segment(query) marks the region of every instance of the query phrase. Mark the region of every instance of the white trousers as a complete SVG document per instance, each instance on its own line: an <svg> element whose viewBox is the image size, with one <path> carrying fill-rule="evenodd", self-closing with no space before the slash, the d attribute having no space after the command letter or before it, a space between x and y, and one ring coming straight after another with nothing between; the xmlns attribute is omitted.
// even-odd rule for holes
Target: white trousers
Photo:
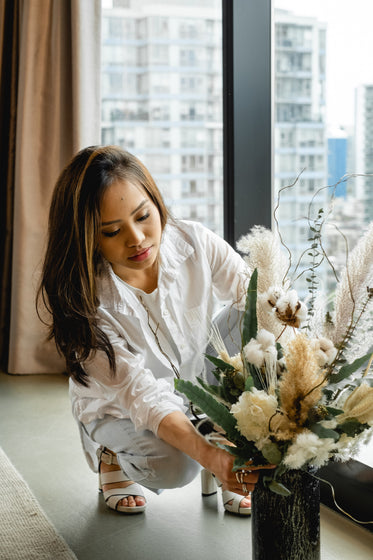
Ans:
<svg viewBox="0 0 373 560"><path fill-rule="evenodd" d="M95 471L98 471L98 460L92 447L104 446L116 453L118 462L126 477L157 493L162 489L181 487L189 483L199 474L201 467L198 463L185 454L157 437L150 430L135 431L133 423L128 419L121 419L106 415L103 419L95 420L81 428L90 441L83 442L84 451L90 454Z"/></svg>
<svg viewBox="0 0 373 560"><path fill-rule="evenodd" d="M153 432L147 430L136 432L133 424L130 419L120 419L107 415L102 419L97 419L86 425L78 423L84 452L91 469L97 472L99 467L96 453L99 446L105 446L117 454L118 462L126 477L157 493L163 489L181 487L191 482L201 470L201 466L187 455L155 436ZM230 309L224 309L216 318L215 322L226 344L229 353L236 354L238 350L233 344L233 340L240 340L237 336L237 327L240 315L237 311ZM206 354L214 354L213 349L207 347ZM211 370L211 365L209 361L206 365ZM229 327L228 324L228 312L229 314Z"/></svg>

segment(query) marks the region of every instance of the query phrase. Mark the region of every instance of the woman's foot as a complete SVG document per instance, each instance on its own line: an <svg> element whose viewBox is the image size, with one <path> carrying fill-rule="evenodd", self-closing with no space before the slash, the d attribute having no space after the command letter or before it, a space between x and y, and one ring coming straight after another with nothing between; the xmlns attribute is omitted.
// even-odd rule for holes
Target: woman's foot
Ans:
<svg viewBox="0 0 373 560"><path fill-rule="evenodd" d="M249 508L251 511L251 504L252 506L251 497L251 493L246 496L247 497L242 497L242 499L239 504L240 508ZM229 500L226 504L232 506L233 504L233 500Z"/></svg>
<svg viewBox="0 0 373 560"><path fill-rule="evenodd" d="M99 488L102 492L107 506L116 511L127 514L131 514L144 512L146 507L146 501L140 485L126 478L118 463L117 458L115 453L105 447L101 446L97 451L99 463Z"/></svg>
<svg viewBox="0 0 373 560"><path fill-rule="evenodd" d="M227 490L222 490L222 494L224 509L229 512L243 516L251 515L251 492L246 497ZM210 471L204 468L201 472L201 488L203 496L208 496L216 493L216 488L217 486L221 487L221 484Z"/></svg>
<svg viewBox="0 0 373 560"><path fill-rule="evenodd" d="M143 496L129 496L120 500L117 505L125 507L146 506L146 501ZM125 488L134 483L131 481L121 481L118 482L103 484L101 488L104 493L108 490L120 488ZM111 464L107 464L101 461L100 466L100 472L101 474L110 472L119 471L121 470L119 465ZM114 457L116 455L111 452Z"/></svg>
<svg viewBox="0 0 373 560"><path fill-rule="evenodd" d="M251 494L244 496L231 492L227 490L223 490L222 494L224 509L229 512L242 516L247 516L251 515Z"/></svg>

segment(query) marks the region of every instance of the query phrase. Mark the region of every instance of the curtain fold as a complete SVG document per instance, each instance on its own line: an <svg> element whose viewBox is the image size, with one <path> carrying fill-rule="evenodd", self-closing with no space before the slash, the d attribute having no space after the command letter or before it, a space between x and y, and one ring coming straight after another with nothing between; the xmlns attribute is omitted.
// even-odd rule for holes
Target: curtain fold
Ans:
<svg viewBox="0 0 373 560"><path fill-rule="evenodd" d="M49 205L54 184L60 172L76 151L87 145L98 144L100 140L100 52L101 4L99 0L18 0L20 29L15 157L12 274L10 330L8 372L19 374L60 372L64 370L64 363L56 351L54 344L45 342L46 330L37 316L35 306L35 296L46 239L46 233Z"/></svg>

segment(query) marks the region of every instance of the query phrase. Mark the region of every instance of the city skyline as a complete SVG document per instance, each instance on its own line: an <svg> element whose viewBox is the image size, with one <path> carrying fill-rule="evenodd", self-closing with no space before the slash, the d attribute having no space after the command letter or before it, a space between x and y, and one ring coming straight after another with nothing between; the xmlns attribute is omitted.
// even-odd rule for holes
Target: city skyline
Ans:
<svg viewBox="0 0 373 560"><path fill-rule="evenodd" d="M310 2L306 0L275 0L273 5L277 8L286 9L298 15L314 17L327 24L327 71L326 92L327 124L331 129L338 126L349 127L354 126L355 102L355 91L358 86L373 84L373 66L370 55L373 51L373 36L371 32L371 23L373 19L373 0L357 0L353 3L349 0L314 0Z"/></svg>
<svg viewBox="0 0 373 560"><path fill-rule="evenodd" d="M168 206L176 217L199 221L223 236L222 113L221 14L220 10L205 10L196 14L186 2L182 10L181 1L157 7L149 0L149 10L139 10L139 5L134 3L114 10L103 26L103 143L117 143L137 154L152 172ZM275 28L273 38L274 56L274 199L279 189L292 183L302 170L296 191L284 191L278 218L284 238L297 257L306 250L309 225L305 218L316 191L318 207L329 207L329 191L321 187L328 185L328 151L333 150L335 158L340 155L337 141L327 143L327 121L325 113L326 84L332 77L325 71L328 46L326 40L328 25L323 19L298 14L293 11L276 10ZM354 145L354 131L352 126L345 138L346 173L364 173L366 168L356 169L354 151L346 149ZM337 222L342 223L356 196L356 182L347 193L346 184L339 204ZM357 212L349 222L349 237L354 241L356 232L361 231L364 217L370 220L364 204L353 206ZM331 255L336 254L338 239L331 235ZM367 201L367 188L361 188L361 202ZM351 154L351 167L347 168L347 152ZM205 7L215 4L207 0ZM358 137L364 141L364 131ZM329 137L338 140L338 134Z"/></svg>

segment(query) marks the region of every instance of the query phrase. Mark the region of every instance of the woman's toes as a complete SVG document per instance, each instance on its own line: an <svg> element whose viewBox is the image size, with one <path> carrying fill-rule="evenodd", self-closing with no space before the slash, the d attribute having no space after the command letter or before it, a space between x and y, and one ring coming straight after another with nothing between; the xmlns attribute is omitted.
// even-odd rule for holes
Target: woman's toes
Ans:
<svg viewBox="0 0 373 560"><path fill-rule="evenodd" d="M120 501L120 505L124 507L132 507L141 506L145 505L146 502L144 498L140 496L129 496L128 498L124 498Z"/></svg>
<svg viewBox="0 0 373 560"><path fill-rule="evenodd" d="M240 503L240 507L251 507L251 496L249 493L249 495L243 498Z"/></svg>
<svg viewBox="0 0 373 560"><path fill-rule="evenodd" d="M128 507L136 507L136 503L135 498L134 496L129 496L127 499L127 503Z"/></svg>
<svg viewBox="0 0 373 560"><path fill-rule="evenodd" d="M136 505L138 506L142 506L146 504L146 501L144 497L140 496L136 496L135 499Z"/></svg>

